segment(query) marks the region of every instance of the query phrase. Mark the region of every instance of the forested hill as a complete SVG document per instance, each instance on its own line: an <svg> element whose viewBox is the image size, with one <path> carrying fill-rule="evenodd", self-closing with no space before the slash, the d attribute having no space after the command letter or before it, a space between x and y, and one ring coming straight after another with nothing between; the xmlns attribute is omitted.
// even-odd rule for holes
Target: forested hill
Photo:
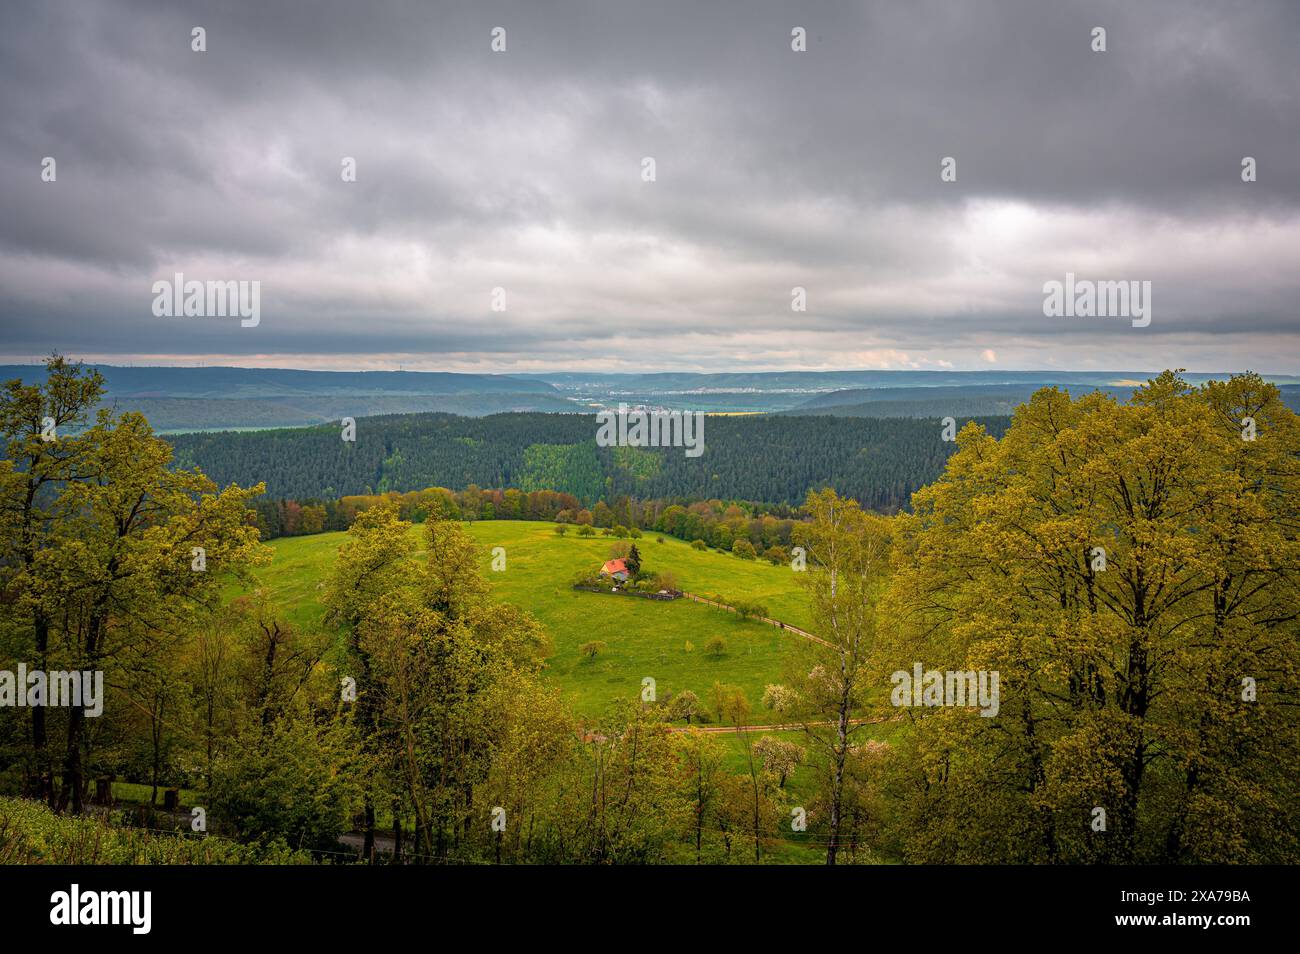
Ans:
<svg viewBox="0 0 1300 954"><path fill-rule="evenodd" d="M642 498L702 497L799 504L810 489L829 485L874 509L890 511L906 506L913 491L937 478L955 444L943 441L940 420L815 417L708 416L704 430L705 453L692 459L680 448L604 448L596 446L597 421L592 415L513 413L471 418L445 414L409 414L357 419L355 442L345 442L337 425L255 432L172 435L179 465L199 467L220 484L266 482L270 496L302 499L427 488L512 487L527 491L545 489L573 494L588 503L625 494ZM977 419L996 435L1004 433L1008 417Z"/></svg>
<svg viewBox="0 0 1300 954"><path fill-rule="evenodd" d="M93 365L105 380L104 406L141 411L158 432L310 426L349 416L354 417L422 412L442 412L475 416L510 411L568 412L582 409L552 386L541 381L502 375L395 371L340 372L208 366L204 367L129 367ZM20 379L32 384L46 380L43 366L0 365L0 380Z"/></svg>

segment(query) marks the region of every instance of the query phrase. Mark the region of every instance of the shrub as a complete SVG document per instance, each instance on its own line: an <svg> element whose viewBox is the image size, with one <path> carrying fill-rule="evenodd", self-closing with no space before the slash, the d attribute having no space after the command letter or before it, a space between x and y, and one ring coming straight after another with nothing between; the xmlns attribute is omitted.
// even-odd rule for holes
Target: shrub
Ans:
<svg viewBox="0 0 1300 954"><path fill-rule="evenodd" d="M643 535L641 530L634 527L629 529L629 534L631 538L636 539L640 539Z"/></svg>
<svg viewBox="0 0 1300 954"><path fill-rule="evenodd" d="M357 770L361 746L350 723L341 721L318 725L308 719L285 718L278 720L265 736L260 726L233 739L229 752L215 765L209 800L212 815L227 824L240 841L281 841L307 848L335 848L339 836L350 827L352 812L361 799L363 773Z"/></svg>
<svg viewBox="0 0 1300 954"><path fill-rule="evenodd" d="M725 654L726 650L726 642L721 636L715 636L708 641L705 648L706 654L712 657L719 657Z"/></svg>
<svg viewBox="0 0 1300 954"><path fill-rule="evenodd" d="M670 718L676 720L684 720L689 724L699 718L703 707L697 695L689 690L684 690L671 701L669 708Z"/></svg>
<svg viewBox="0 0 1300 954"><path fill-rule="evenodd" d="M595 535L595 531L590 524L582 524L577 532L578 536L587 537Z"/></svg>
<svg viewBox="0 0 1300 954"><path fill-rule="evenodd" d="M562 536L566 534L568 530L567 526L563 524L557 524L554 528L554 533L557 535Z"/></svg>
<svg viewBox="0 0 1300 954"><path fill-rule="evenodd" d="M732 550L733 554L743 559L752 560L756 558L756 552L752 543L748 539L741 538L735 540L732 545Z"/></svg>
<svg viewBox="0 0 1300 954"><path fill-rule="evenodd" d="M758 756L765 770L778 778L779 782L778 787L783 788L791 772L805 760L806 750L795 743L772 736L763 736L753 746L754 754Z"/></svg>
<svg viewBox="0 0 1300 954"><path fill-rule="evenodd" d="M602 641L590 641L579 646L579 653L584 659L591 660L595 659L598 655L606 649L606 643Z"/></svg>
<svg viewBox="0 0 1300 954"><path fill-rule="evenodd" d="M613 536L621 539L629 537L629 529L621 525L616 525L611 531Z"/></svg>
<svg viewBox="0 0 1300 954"><path fill-rule="evenodd" d="M691 545L693 549L703 551L707 549L707 545L703 539L695 539Z"/></svg>
<svg viewBox="0 0 1300 954"><path fill-rule="evenodd" d="M747 601L738 601L733 604L738 616L742 619L765 617L768 615L766 607L760 603Z"/></svg>
<svg viewBox="0 0 1300 954"><path fill-rule="evenodd" d="M601 578L595 570L585 569L578 572L573 579L573 586L604 586L606 581Z"/></svg>
<svg viewBox="0 0 1300 954"><path fill-rule="evenodd" d="M665 540L663 536L657 536L656 538L656 542L660 544L664 544Z"/></svg>
<svg viewBox="0 0 1300 954"><path fill-rule="evenodd" d="M764 708L779 712L787 712L793 709L796 698L793 692L786 686L779 684L766 684L761 701Z"/></svg>
<svg viewBox="0 0 1300 954"><path fill-rule="evenodd" d="M163 834L132 828L117 828L99 816L54 815L43 803L13 798L0 798L0 864L107 865L133 865L156 864L174 865L309 864L313 861L309 852L290 849L282 842L258 846L245 846L216 835L199 838L186 834Z"/></svg>

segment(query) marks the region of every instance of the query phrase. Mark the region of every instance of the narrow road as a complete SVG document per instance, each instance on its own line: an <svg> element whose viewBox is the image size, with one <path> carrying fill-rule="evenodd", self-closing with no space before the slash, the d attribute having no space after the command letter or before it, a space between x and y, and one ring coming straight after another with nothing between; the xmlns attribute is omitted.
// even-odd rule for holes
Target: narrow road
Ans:
<svg viewBox="0 0 1300 954"><path fill-rule="evenodd" d="M672 727L672 732L685 732L693 728L706 733L720 733L742 731L786 731L801 730L808 726L824 726L835 725L836 721L826 721L822 722L749 725L739 727L733 726L702 726L696 725L681 727ZM853 719L849 720L850 725L875 724L890 721L895 721L901 716L894 716L889 718L881 717L866 719Z"/></svg>

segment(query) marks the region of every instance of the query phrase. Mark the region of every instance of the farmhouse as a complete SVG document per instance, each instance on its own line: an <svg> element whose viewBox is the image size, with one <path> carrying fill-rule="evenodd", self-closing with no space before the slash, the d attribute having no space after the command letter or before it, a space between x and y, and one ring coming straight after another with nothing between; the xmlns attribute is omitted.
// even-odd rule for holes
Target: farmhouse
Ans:
<svg viewBox="0 0 1300 954"><path fill-rule="evenodd" d="M606 562L599 573L603 576L607 576L619 582L625 582L629 576L629 572L623 559L614 559Z"/></svg>

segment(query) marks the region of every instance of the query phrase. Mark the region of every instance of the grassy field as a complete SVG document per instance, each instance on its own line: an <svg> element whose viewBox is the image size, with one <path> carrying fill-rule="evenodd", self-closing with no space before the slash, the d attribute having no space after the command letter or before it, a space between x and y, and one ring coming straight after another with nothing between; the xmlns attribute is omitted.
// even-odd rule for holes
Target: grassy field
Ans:
<svg viewBox="0 0 1300 954"><path fill-rule="evenodd" d="M572 590L571 581L579 571L596 567L608 557L614 538L557 536L552 523L517 521L482 521L465 525L481 549L481 566L496 598L524 607L544 624L554 643L545 676L565 691L575 712L596 717L615 700L639 698L642 677L654 677L660 698L688 688L706 701L714 680L743 686L753 708L752 725L776 721L760 702L765 684L782 681L786 662L799 637L758 622L740 620L733 614L685 600L666 602ZM813 630L808 601L797 575L787 565L775 566L711 550L698 551L682 541L649 533L636 541L645 570L674 573L679 588L696 594L762 603L772 617ZM303 628L319 625L322 614L321 591L345 534L333 533L272 541L273 559L259 574L261 581L289 619ZM765 848L765 860L815 864L824 858L824 839L785 831ZM780 800L786 807L811 804L816 786L815 768L805 764L794 771ZM726 769L736 774L747 774L746 742L733 731L712 736L724 747ZM580 645L597 639L608 647L594 660L583 660ZM727 652L712 658L704 649L713 636L723 637ZM885 738L897 729L884 725L863 730L862 738ZM492 550L497 546L505 550L505 570L492 571ZM801 730L770 733L800 744L807 744ZM418 539L423 527L415 526L411 533ZM753 732L750 742L767 733Z"/></svg>
<svg viewBox="0 0 1300 954"><path fill-rule="evenodd" d="M150 784L114 781L112 787L112 793L115 801L121 803L129 803L148 804L154 791ZM185 805L194 805L201 799L198 791L184 788L179 791L180 804ZM165 785L158 788L156 804L161 807L164 801L164 793Z"/></svg>
<svg viewBox="0 0 1300 954"><path fill-rule="evenodd" d="M466 526L480 546L483 569L495 597L526 608L542 622L553 639L554 652L548 661L547 677L566 691L576 712L594 717L616 699L639 697L643 677L653 677L659 697L689 689L705 700L714 681L741 685L754 708L753 723L771 721L771 715L759 705L764 685L782 680L784 655L797 636L686 600L666 602L572 590L571 581L580 570L599 566L608 556L613 538L557 536L551 523L521 521L479 521ZM646 571L672 571L681 589L702 595L760 602L774 618L812 629L807 599L789 565L774 566L713 551L699 551L676 539L648 534L636 542ZM291 621L302 628L318 625L321 615L320 592L345 533L332 533L272 541L272 563L260 571L260 580ZM582 659L578 647L590 641L603 641L607 648L593 660ZM506 570L494 573L490 568L493 547L505 549ZM716 635L726 642L726 651L716 657L705 653L706 644Z"/></svg>

